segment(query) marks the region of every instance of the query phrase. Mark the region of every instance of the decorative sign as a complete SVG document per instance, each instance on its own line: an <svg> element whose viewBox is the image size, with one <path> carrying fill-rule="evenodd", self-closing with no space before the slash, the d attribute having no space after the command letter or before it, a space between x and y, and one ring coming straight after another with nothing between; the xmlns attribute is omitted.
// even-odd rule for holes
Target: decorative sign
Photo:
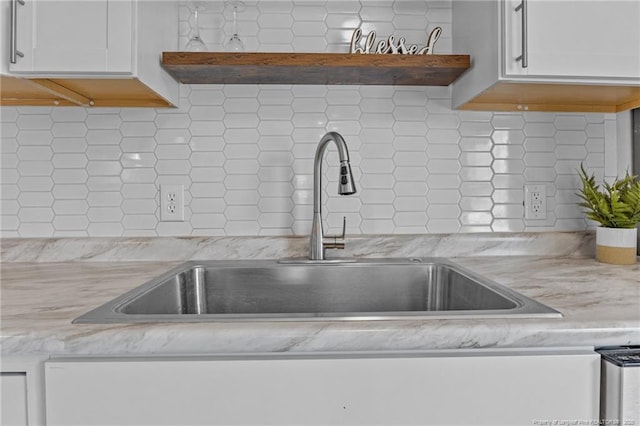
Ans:
<svg viewBox="0 0 640 426"><path fill-rule="evenodd" d="M396 41L393 35L389 36L387 40L380 40L374 49L376 42L376 33L373 31L369 33L364 41L364 47L359 46L362 36L362 32L360 28L356 29L351 37L350 53L373 54L400 54L417 55L432 54L434 45L439 38L442 32L442 27L436 27L431 32L428 37L426 45L421 48L417 45L411 45L407 47L405 38L401 37Z"/></svg>

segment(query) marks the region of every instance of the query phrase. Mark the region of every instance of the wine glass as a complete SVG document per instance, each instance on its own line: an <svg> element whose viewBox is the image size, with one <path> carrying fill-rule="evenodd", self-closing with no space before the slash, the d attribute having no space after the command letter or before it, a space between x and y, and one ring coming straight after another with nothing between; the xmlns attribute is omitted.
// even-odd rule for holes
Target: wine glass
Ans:
<svg viewBox="0 0 640 426"><path fill-rule="evenodd" d="M233 20L233 35L225 42L224 46L226 51L233 52L241 52L245 51L245 45L239 37L237 27L237 14L244 11L245 5L242 1L236 0L232 0L227 2L226 6L230 8L232 12Z"/></svg>
<svg viewBox="0 0 640 426"><path fill-rule="evenodd" d="M195 4L193 3L191 4L194 15L195 25L195 32L186 45L185 50L193 52L202 52L207 51L207 47L200 35L199 19L198 14L205 9L201 4Z"/></svg>

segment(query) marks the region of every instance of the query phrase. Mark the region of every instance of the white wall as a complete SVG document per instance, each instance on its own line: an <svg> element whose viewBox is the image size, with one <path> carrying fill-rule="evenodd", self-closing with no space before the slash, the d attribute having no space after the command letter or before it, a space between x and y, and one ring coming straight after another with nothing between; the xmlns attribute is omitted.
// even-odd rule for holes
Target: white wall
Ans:
<svg viewBox="0 0 640 426"><path fill-rule="evenodd" d="M346 215L349 234L577 230L587 228L583 213L575 205L578 180L575 171L582 161L601 179L605 171L605 131L616 128L616 115L584 114L452 112L449 87L184 85L181 89L181 106L177 109L98 109L23 107L2 107L2 185L1 228L3 237L191 235L259 235L308 234L310 227L312 196L312 160L317 142L327 130L342 132L351 153L359 193L349 197L336 196L336 155L332 146L325 172L325 210L330 232L337 232ZM239 32L249 51L347 52L352 30L360 25L365 33L374 28L381 38L394 33L413 43L425 43L428 30L441 25L445 33L436 46L436 53L451 53L451 1L329 2L263 1L251 4L240 16ZM159 222L159 183L178 183L186 185L185 223ZM220 50L232 27L220 3L206 2L208 10L201 14L202 35L211 50ZM526 182L543 182L547 185L548 217L547 221L524 221L522 185ZM193 19L186 5L181 8L181 46L186 44Z"/></svg>

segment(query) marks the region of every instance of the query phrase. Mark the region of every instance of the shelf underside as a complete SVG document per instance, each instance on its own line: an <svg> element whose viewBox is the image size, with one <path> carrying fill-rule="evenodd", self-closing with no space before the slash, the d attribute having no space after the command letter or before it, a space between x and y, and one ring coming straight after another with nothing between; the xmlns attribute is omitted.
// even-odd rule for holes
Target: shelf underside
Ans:
<svg viewBox="0 0 640 426"><path fill-rule="evenodd" d="M470 67L470 55L425 55L355 54L293 53L229 53L207 52L163 52L162 66L181 83L190 84L265 84L384 85L448 86Z"/></svg>
<svg viewBox="0 0 640 426"><path fill-rule="evenodd" d="M498 111L538 111L561 112L599 112L614 113L640 107L640 86L587 85L550 83L499 82L473 99L458 108L465 110Z"/></svg>
<svg viewBox="0 0 640 426"><path fill-rule="evenodd" d="M72 106L95 107L142 107L165 108L173 106L139 80L131 78L23 78L8 76L0 76L0 105L7 106Z"/></svg>

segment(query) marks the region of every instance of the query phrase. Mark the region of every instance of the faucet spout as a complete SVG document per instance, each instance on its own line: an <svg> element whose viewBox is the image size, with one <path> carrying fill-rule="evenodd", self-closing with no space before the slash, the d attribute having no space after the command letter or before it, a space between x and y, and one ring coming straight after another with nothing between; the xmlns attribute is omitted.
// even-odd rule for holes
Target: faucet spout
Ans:
<svg viewBox="0 0 640 426"><path fill-rule="evenodd" d="M356 190L349 159L348 149L344 139L338 132L328 132L322 138L319 143L315 154L314 163L314 197L313 220L310 242L310 260L324 260L324 254L325 248L344 248L344 227L342 236L327 237L323 235L322 216L322 204L321 200L322 188L322 163L325 151L329 142L333 141L337 147L340 163L340 174L338 186L338 193L341 195L349 195L354 194ZM323 238L332 238L333 242L325 243Z"/></svg>

